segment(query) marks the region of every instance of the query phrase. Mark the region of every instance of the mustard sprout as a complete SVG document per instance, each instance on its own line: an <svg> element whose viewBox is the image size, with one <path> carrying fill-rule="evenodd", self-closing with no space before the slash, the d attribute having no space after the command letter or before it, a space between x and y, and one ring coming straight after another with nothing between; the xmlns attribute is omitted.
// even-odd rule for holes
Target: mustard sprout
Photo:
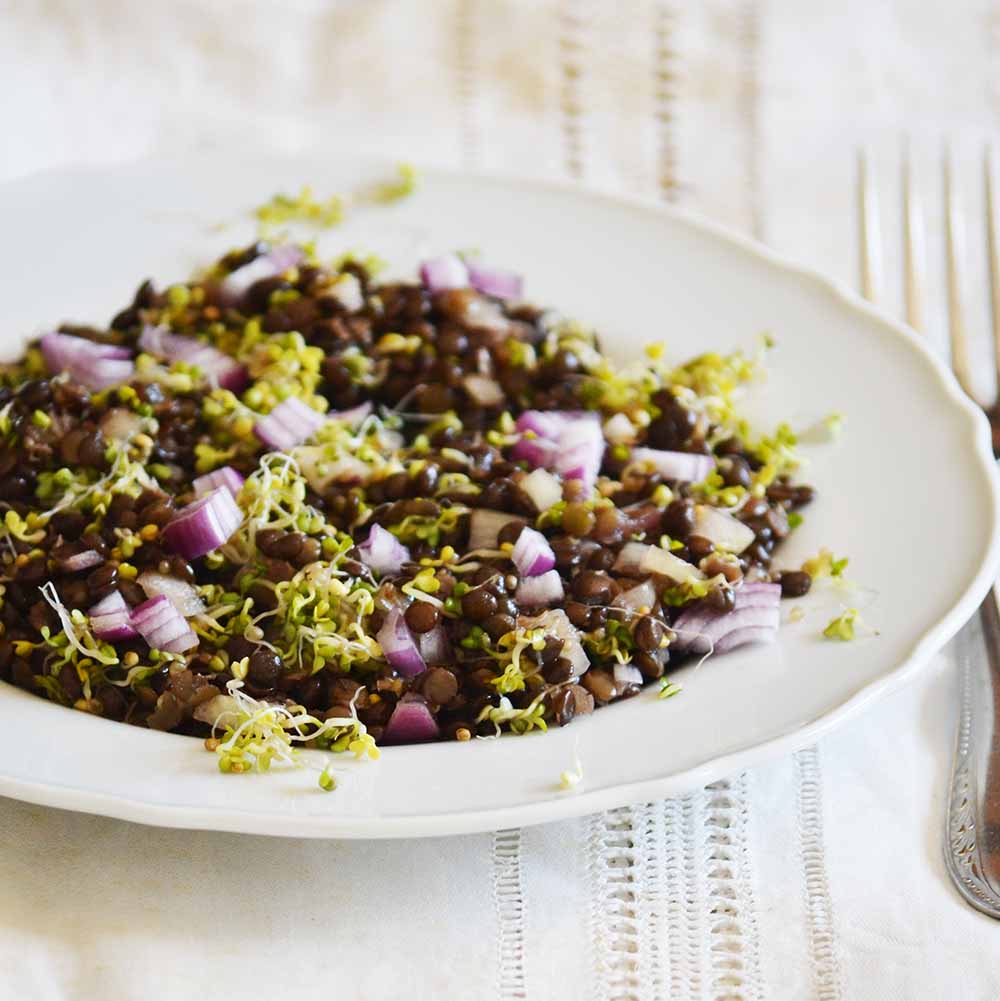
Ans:
<svg viewBox="0 0 1000 1001"><path fill-rule="evenodd" d="M298 745L315 746L330 750L354 753L356 757L377 759L380 753L373 739L356 715L321 720L310 714L301 706L272 704L258 700L243 691L243 682L237 678L227 684L228 696L216 698L225 700L218 711L208 746L218 754L220 771L228 773L269 770L273 764L299 765ZM221 737L215 737L220 729L224 731Z"/></svg>

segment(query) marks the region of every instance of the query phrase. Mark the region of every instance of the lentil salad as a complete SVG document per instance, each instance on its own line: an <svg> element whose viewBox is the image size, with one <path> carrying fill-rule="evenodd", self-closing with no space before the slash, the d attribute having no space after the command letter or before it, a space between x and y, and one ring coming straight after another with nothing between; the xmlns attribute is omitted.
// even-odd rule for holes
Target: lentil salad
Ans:
<svg viewBox="0 0 1000 1001"><path fill-rule="evenodd" d="M643 363L618 369L601 353L594 333L524 302L518 276L451 255L424 263L420 282L380 282L355 259L327 267L298 245L259 243L227 255L198 279L159 291L148 280L105 330L65 325L31 346L22 361L6 368L0 398L0 497L5 565L0 670L4 679L67 706L154 729L207 736L224 770L243 771L283 758L292 741L364 754L379 745L543 730L635 694L683 660L775 637L778 596L801 596L812 580L805 571L770 572L771 557L814 494L795 480L794 436L787 427L757 438L733 410L734 392L757 371L753 358L707 354L675 368L653 347Z"/></svg>

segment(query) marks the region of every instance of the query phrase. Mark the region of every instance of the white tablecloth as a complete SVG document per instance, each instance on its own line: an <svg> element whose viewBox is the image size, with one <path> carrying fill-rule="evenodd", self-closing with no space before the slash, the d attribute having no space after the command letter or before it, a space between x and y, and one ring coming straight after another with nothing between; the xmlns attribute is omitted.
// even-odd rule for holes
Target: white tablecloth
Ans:
<svg viewBox="0 0 1000 1001"><path fill-rule="evenodd" d="M619 999L994 999L1000 992L1000 927L961 904L943 872L941 831L955 713L955 676L946 652L912 685L810 749L681 799L519 832L400 843L321 843L154 829L0 801L0 996L20 999L245 997ZM148 4L137 0L0 1L0 178L70 162L97 162L214 146L295 150L359 146L423 162L473 165L668 198L756 234L789 255L853 281L856 268L853 179L857 144L868 144L888 197L883 206L887 235L896 236L900 136L910 134L930 212L932 262L939 260L938 156L943 138L953 139L969 189L1000 99L999 15L992 4L963 0L949 4L716 0L700 4L451 0L447 2L184 0ZM898 257L890 253L885 305L899 310Z"/></svg>

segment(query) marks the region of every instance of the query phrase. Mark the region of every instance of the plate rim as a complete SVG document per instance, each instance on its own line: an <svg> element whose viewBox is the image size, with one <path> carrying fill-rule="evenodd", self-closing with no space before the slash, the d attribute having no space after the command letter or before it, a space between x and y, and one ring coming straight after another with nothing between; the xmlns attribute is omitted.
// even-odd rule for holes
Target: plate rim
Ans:
<svg viewBox="0 0 1000 1001"><path fill-rule="evenodd" d="M984 412L962 391L953 373L915 330L861 296L845 282L775 251L756 239L687 207L666 204L642 195L612 193L567 180L536 179L504 171L469 170L426 162L417 169L441 176L561 193L653 213L756 259L798 281L817 288L903 342L933 370L945 401L961 415L992 500L988 542L975 575L953 602L949 610L915 639L907 655L885 674L869 682L830 710L781 734L717 756L675 774L622 783L595 790L582 789L537 802L481 810L375 817L281 814L226 807L157 804L130 795L114 795L51 782L17 779L0 773L0 794L28 803L93 814L160 827L318 839L385 839L466 834L568 819L634 803L678 795L807 746L888 695L907 686L974 613L1000 569L1000 478L992 450L990 426ZM147 169L188 169L213 161L231 161L234 151L138 158L124 161L49 167L3 181L0 194L50 178L96 176ZM330 158L382 169L395 166L395 160L363 151L347 156L319 148L296 156L269 153L259 158L287 167Z"/></svg>

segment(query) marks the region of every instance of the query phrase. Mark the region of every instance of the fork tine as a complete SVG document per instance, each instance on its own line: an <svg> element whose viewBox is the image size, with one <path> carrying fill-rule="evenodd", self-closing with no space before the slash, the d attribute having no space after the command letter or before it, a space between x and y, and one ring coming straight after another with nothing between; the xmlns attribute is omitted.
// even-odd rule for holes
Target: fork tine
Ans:
<svg viewBox="0 0 1000 1001"><path fill-rule="evenodd" d="M991 320L997 380L997 401L994 405L1000 402L1000 247L998 241L995 194L995 176L993 146L987 146L984 160L987 234L991 312Z"/></svg>
<svg viewBox="0 0 1000 1001"><path fill-rule="evenodd" d="M965 300L964 283L965 243L961 208L954 176L954 170L950 151L946 147L943 160L948 318L953 370L961 386L970 397L974 398L965 324Z"/></svg>
<svg viewBox="0 0 1000 1001"><path fill-rule="evenodd" d="M904 270L905 314L909 325L920 332L924 332L924 291L926 287L926 244L923 209L913 182L910 145L908 141L904 145L902 168L903 194L903 248Z"/></svg>
<svg viewBox="0 0 1000 1001"><path fill-rule="evenodd" d="M866 153L863 149L858 152L858 174L861 286L864 297L872 302L877 301L882 287L882 243L880 231L877 196L870 172Z"/></svg>

